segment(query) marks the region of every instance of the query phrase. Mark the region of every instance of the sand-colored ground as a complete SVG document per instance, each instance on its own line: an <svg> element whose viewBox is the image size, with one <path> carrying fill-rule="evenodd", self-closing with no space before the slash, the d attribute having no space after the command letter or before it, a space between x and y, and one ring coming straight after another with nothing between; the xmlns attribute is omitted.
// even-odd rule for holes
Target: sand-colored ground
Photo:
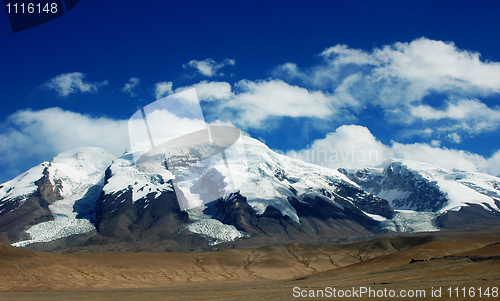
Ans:
<svg viewBox="0 0 500 301"><path fill-rule="evenodd" d="M500 233L466 235L421 235L392 238L381 238L371 241L340 245L280 245L244 250L231 249L208 253L126 253L122 252L59 254L33 252L15 248L4 244L0 244L0 300L288 300L301 293L305 295L327 293L326 286L340 290L355 290L361 287L369 287L373 290L425 290L427 296L417 300L438 300L431 297L431 289L441 287L443 300L463 300L464 298L449 298L448 286L455 295L455 287L467 289L467 300L479 300L477 288L490 288L490 298L481 298L485 300L499 300L491 295L494 286L500 289ZM471 299L468 287L474 287L475 297ZM382 298L372 298L365 296L356 300L386 299ZM410 298L391 298L391 300L406 300Z"/></svg>

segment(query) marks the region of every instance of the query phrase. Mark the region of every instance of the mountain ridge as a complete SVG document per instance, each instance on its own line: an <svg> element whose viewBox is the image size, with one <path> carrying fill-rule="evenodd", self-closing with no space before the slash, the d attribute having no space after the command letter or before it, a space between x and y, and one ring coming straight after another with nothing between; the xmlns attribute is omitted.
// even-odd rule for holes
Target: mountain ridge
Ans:
<svg viewBox="0 0 500 301"><path fill-rule="evenodd" d="M281 243L303 242L308 243L334 241L347 238L403 232L435 231L463 226L488 226L500 224L500 179L484 174L456 170L449 171L433 165L405 160L386 161L380 166L356 170L330 169L276 154L260 141L244 136L245 160L228 160L229 171L221 158L212 158L207 168L191 179L191 189L184 197L190 198L205 193L199 183L215 183L222 198L182 211L172 181L175 177L167 168L167 158L159 159L154 173L140 172L135 166L132 153L127 152L118 159L99 148L83 148L62 153L49 162L44 162L10 181L0 185L0 240L19 246L50 244L50 248L69 245L111 244L166 241L172 249L198 249L221 244L226 245L241 240ZM482 222L474 221L479 216Z"/></svg>

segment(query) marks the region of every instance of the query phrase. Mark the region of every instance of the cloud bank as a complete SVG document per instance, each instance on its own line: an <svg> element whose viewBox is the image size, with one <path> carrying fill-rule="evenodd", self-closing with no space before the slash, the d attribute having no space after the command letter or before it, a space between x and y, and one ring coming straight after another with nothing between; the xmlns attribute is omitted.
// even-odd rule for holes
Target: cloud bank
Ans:
<svg viewBox="0 0 500 301"><path fill-rule="evenodd" d="M386 145L379 141L366 127L355 125L345 125L338 128L333 132L327 134L325 138L316 140L304 150L286 152L288 156L335 169L340 168L362 168L366 166L376 166L388 159L393 158L425 162L449 169L458 169L481 172L496 175L500 175L500 150L487 159L480 155L460 150L444 148L423 143L415 143L405 144L392 141L390 145Z"/></svg>
<svg viewBox="0 0 500 301"><path fill-rule="evenodd" d="M0 155L3 159L0 162L1 169L6 170L8 174L3 176L9 179L42 162L50 159L59 153L73 148L90 146L101 147L116 156L120 156L129 146L127 120L116 120L104 117L94 117L57 108L50 108L38 111L22 110L8 117L6 121L1 125L2 130L0 136Z"/></svg>
<svg viewBox="0 0 500 301"><path fill-rule="evenodd" d="M451 137L473 135L498 129L500 125L500 107L486 104L480 98L500 94L500 63L481 60L480 54L460 49L453 43L420 38L408 43L397 43L368 51L350 48L345 45L338 45L328 48L319 55L324 61L319 65L301 69L296 64L290 62L279 66L274 70L274 75L308 87L328 91L355 115L369 107L381 108L389 122L401 124L412 124L417 126L423 122L439 129L436 133ZM451 139L457 143L462 140Z"/></svg>
<svg viewBox="0 0 500 301"><path fill-rule="evenodd" d="M236 116L235 120L236 124L245 128L252 127L260 127L265 126L262 122L271 117L306 117L319 118L323 119L336 113L336 109L334 107L335 99L321 91L310 91L304 88L292 85L280 80L275 80L253 81L242 80L235 85L237 92L234 97L221 105L221 109L228 109L236 112Z"/></svg>

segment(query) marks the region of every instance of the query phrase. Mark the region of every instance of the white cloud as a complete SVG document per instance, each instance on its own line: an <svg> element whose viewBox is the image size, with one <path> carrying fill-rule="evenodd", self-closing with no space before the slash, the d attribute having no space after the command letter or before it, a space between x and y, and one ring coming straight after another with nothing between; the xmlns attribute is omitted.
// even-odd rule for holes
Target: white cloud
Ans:
<svg viewBox="0 0 500 301"><path fill-rule="evenodd" d="M54 155L73 148L91 146L101 147L116 156L120 156L129 145L126 120L116 120L103 117L93 117L56 108L52 108L38 111L22 110L10 116L2 125L2 132L0 136L0 155L3 159L0 162L1 169L10 171L12 177L44 161L51 159Z"/></svg>
<svg viewBox="0 0 500 301"><path fill-rule="evenodd" d="M164 97L173 93L172 89L173 83L171 82L160 82L155 84L155 93L156 99L160 99Z"/></svg>
<svg viewBox="0 0 500 301"><path fill-rule="evenodd" d="M345 45L336 45L325 50L320 54L324 59L323 63L309 68L302 69L290 62L276 68L274 75L298 81L309 87L330 91L343 107L357 113L371 106L377 106L383 110L383 114L388 121L407 125L417 123L416 126L430 127L425 123L441 128L433 134L452 134L458 130L465 131L461 136L472 135L486 131L497 130L500 126L500 109L491 107L476 98L486 96L497 95L500 91L500 63L481 60L480 53L460 49L453 43L420 38L408 43L396 43L368 51L350 48Z"/></svg>
<svg viewBox="0 0 500 301"><path fill-rule="evenodd" d="M292 151L287 154L288 156L331 168L336 169L340 167L349 168L361 168L367 165L376 165L381 163L390 157L390 149L374 137L369 130L365 127L354 125L345 125L336 129L336 131L328 134L324 139L316 139L308 149L299 151Z"/></svg>
<svg viewBox="0 0 500 301"><path fill-rule="evenodd" d="M44 85L50 89L56 90L61 97L67 97L70 93L82 92L97 93L99 88L108 84L107 80L99 83L99 82L90 83L83 80L85 78L85 74L78 72L71 73L64 73L52 78L49 82Z"/></svg>
<svg viewBox="0 0 500 301"><path fill-rule="evenodd" d="M226 82L212 82L202 81L198 83L190 86L181 87L176 89L174 93L177 93L188 89L195 88L196 92L200 101L212 101L231 98L234 95L231 91L231 85Z"/></svg>
<svg viewBox="0 0 500 301"><path fill-rule="evenodd" d="M337 45L324 50L321 54L325 59L329 60L333 63L339 65L345 65L349 64L360 65L378 65L379 63L376 58L372 55L362 50L349 48L347 45Z"/></svg>
<svg viewBox="0 0 500 301"><path fill-rule="evenodd" d="M325 118L336 113L333 105L336 99L320 91L308 91L307 89L291 85L280 80L253 81L243 80L235 85L237 92L233 98L223 104L221 109L237 110L235 122L242 127L263 127L262 122L270 117L281 117L285 116L296 117L306 117Z"/></svg>
<svg viewBox="0 0 500 301"><path fill-rule="evenodd" d="M484 165L483 170L487 173L500 177L500 150L499 150L486 160L486 162Z"/></svg>
<svg viewBox="0 0 500 301"><path fill-rule="evenodd" d="M462 140L461 136L457 133L451 133L447 135L448 138L455 143L457 143L457 144L462 142Z"/></svg>
<svg viewBox="0 0 500 301"><path fill-rule="evenodd" d="M484 62L479 59L481 54L459 49L452 42L448 43L421 38L408 43L397 43L374 51L373 55L380 63L380 67L376 69L374 73L380 76L391 76L403 79L412 84L420 85L428 90L432 89L441 92L456 89L464 92L486 94L500 92L500 62Z"/></svg>
<svg viewBox="0 0 500 301"><path fill-rule="evenodd" d="M345 119L352 116L347 112L340 117L339 112L347 106L346 102L356 103L355 99L340 98L318 90L310 90L297 86L291 85L281 80L269 79L255 81L241 80L232 87L228 82L208 81L204 80L189 86L185 86L174 89L172 82L166 82L156 83L156 89L155 94L157 99L179 92L195 88L199 101L214 102L212 106L204 108L207 114L215 119L223 119L233 122L242 128L263 128L269 125L266 121L275 117L308 117L322 120L334 116ZM355 75L345 80L345 86L349 85Z"/></svg>
<svg viewBox="0 0 500 301"><path fill-rule="evenodd" d="M134 77L133 77L131 78L130 78L129 82L125 84L126 85L122 88L122 92L128 93L133 97L137 96L137 94L132 90L137 86L138 86L140 81L138 78Z"/></svg>
<svg viewBox="0 0 500 301"><path fill-rule="evenodd" d="M446 110L439 110L427 105L416 106L411 108L411 112L413 116L419 117L425 120L432 119L445 119L443 118L462 120L472 118L477 118L493 120L500 120L500 110L491 109L483 103L478 100L462 99L454 103L448 103Z"/></svg>
<svg viewBox="0 0 500 301"><path fill-rule="evenodd" d="M489 172L485 167L486 159L480 155L467 152L462 150L450 149L442 147L436 147L423 143L404 144L393 142L391 149L391 157L429 163L448 169L461 169L471 171Z"/></svg>
<svg viewBox="0 0 500 301"><path fill-rule="evenodd" d="M231 65L235 65L235 59L226 59L219 63L215 62L212 58L208 58L201 61L196 60L192 60L188 63L183 65L183 68L193 68L197 70L201 74L208 77L219 76L223 76L223 73L216 73L221 69L226 66Z"/></svg>
<svg viewBox="0 0 500 301"><path fill-rule="evenodd" d="M276 68L276 74L302 79L306 83L318 87L335 89L344 78L352 74L359 73L363 75L360 79L360 84L350 92L358 96L363 95L365 102L387 107L421 101L424 97L434 92L471 95L487 95L500 92L500 63L481 61L479 53L459 49L452 43L419 38L409 43L397 43L369 52L358 49L352 49L345 45L337 45L324 50L321 55L324 59L324 64L302 71L293 63L287 63Z"/></svg>
<svg viewBox="0 0 500 301"><path fill-rule="evenodd" d="M155 84L155 92L156 100L172 94L181 92L190 89L195 88L199 101L212 101L230 99L234 95L231 91L231 85L226 82L215 82L201 81L201 82L188 86L184 86L173 90L173 82L160 82Z"/></svg>
<svg viewBox="0 0 500 301"><path fill-rule="evenodd" d="M497 129L500 124L500 108L491 109L486 105L478 100L463 99L453 102L448 102L446 109L440 110L428 105L419 105L410 108L411 115L415 117L420 118L425 121L432 121L444 119L458 121L454 129L461 129L472 134L493 130Z"/></svg>
<svg viewBox="0 0 500 301"><path fill-rule="evenodd" d="M403 144L393 141L390 146L384 144L377 140L369 130L365 127L354 125L345 125L338 128L334 132L327 134L325 138L315 140L311 146L304 150L288 152L288 156L332 168L361 168L365 166L375 166L387 159L394 158L424 162L449 169L460 169L472 171L478 171L495 175L500 174L500 150L488 159L480 155L460 150L440 147L440 141L433 141L432 145L424 143Z"/></svg>

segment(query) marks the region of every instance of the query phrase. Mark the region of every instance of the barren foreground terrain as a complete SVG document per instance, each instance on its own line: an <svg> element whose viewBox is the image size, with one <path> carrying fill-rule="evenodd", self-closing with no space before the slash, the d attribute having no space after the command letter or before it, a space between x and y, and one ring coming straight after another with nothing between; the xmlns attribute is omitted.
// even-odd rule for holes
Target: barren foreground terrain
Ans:
<svg viewBox="0 0 500 301"><path fill-rule="evenodd" d="M390 299L384 296L374 297L378 294L390 294L392 289L396 296L390 300L407 300L412 298L401 296L401 289L407 295L419 293L417 300L498 300L500 296L494 294L500 287L500 233L495 230L490 232L453 234L433 233L387 238L380 238L369 241L346 244L304 245L295 244L270 246L252 249L229 249L208 253L132 253L122 252L62 254L33 252L0 244L0 300L262 300L286 300L308 296L341 297L359 300ZM367 290L372 290L372 295L361 294L363 287ZM435 296L440 287L441 299ZM488 296L482 295L488 287Z"/></svg>

